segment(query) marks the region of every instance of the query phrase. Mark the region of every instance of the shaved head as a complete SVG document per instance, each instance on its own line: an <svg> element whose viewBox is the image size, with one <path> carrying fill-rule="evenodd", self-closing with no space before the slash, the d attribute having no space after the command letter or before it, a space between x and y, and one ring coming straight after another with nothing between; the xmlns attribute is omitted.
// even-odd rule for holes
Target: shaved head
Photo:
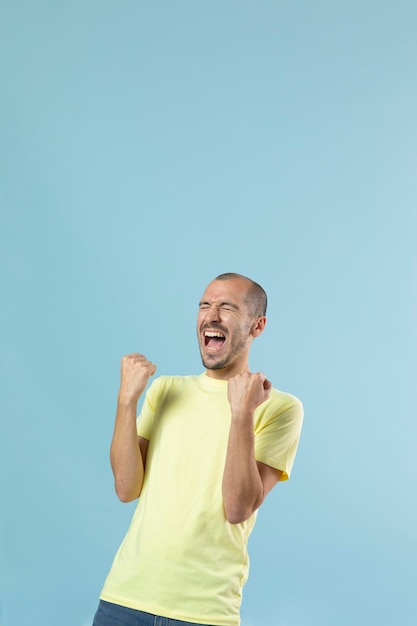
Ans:
<svg viewBox="0 0 417 626"><path fill-rule="evenodd" d="M221 280L219 281L238 279L245 279L248 283L248 293L246 299L246 303L250 313L254 317L265 316L267 307L267 295L263 288L257 283L251 279L243 275L236 273L223 273L215 278L214 280Z"/></svg>

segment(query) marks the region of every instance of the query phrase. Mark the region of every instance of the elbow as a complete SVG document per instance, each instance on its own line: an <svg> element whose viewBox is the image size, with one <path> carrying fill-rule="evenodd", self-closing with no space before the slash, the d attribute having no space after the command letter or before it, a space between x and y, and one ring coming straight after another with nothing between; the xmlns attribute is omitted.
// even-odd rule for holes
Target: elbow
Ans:
<svg viewBox="0 0 417 626"><path fill-rule="evenodd" d="M256 510L256 508L252 508L246 507L247 508L237 507L226 507L225 505L224 509L227 522L233 525L236 525L244 522L252 516Z"/></svg>
<svg viewBox="0 0 417 626"><path fill-rule="evenodd" d="M127 489L125 485L116 481L115 484L115 491L117 496L122 503L127 503L131 502L139 497L139 493L131 489Z"/></svg>
<svg viewBox="0 0 417 626"><path fill-rule="evenodd" d="M122 503L127 503L131 502L137 498L137 496L131 496L127 494L121 494L117 493L117 495L119 499Z"/></svg>
<svg viewBox="0 0 417 626"><path fill-rule="evenodd" d="M248 518L249 520L250 515L248 516L238 516L226 515L226 519L228 523L232 525L236 525L245 522Z"/></svg>
<svg viewBox="0 0 417 626"><path fill-rule="evenodd" d="M245 522L247 520L254 514L262 503L264 498L262 496L252 501L243 502L241 499L233 499L228 501L226 497L224 500L224 511L227 522L234 525Z"/></svg>

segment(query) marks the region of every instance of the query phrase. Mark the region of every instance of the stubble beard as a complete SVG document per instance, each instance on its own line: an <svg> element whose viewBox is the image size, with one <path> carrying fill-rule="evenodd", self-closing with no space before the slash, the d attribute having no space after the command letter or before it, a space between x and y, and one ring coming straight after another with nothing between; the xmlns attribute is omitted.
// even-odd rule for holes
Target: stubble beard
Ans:
<svg viewBox="0 0 417 626"><path fill-rule="evenodd" d="M201 349L200 351L202 362L204 366L207 370L211 370L214 371L223 369L228 365L230 364L229 358L226 357L226 358L221 361L215 362L216 363L211 363L207 360L206 355L202 355Z"/></svg>
<svg viewBox="0 0 417 626"><path fill-rule="evenodd" d="M204 354L200 345L200 354L204 367L209 370L215 371L223 369L233 364L244 350L246 346L246 341L244 337L244 333L240 332L238 336L231 339L229 335L229 340L231 340L230 353L224 356L223 358ZM220 358L222 360L215 361L216 358Z"/></svg>

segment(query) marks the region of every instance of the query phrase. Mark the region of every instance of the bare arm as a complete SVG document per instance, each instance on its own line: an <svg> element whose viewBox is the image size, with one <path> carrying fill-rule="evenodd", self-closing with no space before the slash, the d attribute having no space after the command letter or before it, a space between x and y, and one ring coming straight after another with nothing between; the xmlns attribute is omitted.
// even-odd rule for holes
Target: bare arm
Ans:
<svg viewBox="0 0 417 626"><path fill-rule="evenodd" d="M254 439L253 420L255 408L268 398L272 386L263 374L254 374L246 373L229 379L228 396L232 412L231 424L222 487L223 498L226 517L229 522L235 524L244 521L250 517L262 503L266 495L280 479L282 472L265 464L256 461L254 450Z"/></svg>
<svg viewBox="0 0 417 626"><path fill-rule="evenodd" d="M115 483L115 490L120 500L124 502L132 501L140 495L142 487L148 440L142 438L138 438L136 428L136 420L137 402L143 392L150 377L156 371L156 367L141 354L132 354L123 357L121 368L121 382L119 392L114 432L111 446L110 457Z"/></svg>

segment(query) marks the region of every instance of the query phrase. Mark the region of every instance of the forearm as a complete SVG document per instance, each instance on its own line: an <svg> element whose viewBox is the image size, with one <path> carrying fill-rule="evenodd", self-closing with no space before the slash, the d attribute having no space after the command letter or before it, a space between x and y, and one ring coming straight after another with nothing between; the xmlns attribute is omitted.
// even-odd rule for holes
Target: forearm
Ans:
<svg viewBox="0 0 417 626"><path fill-rule="evenodd" d="M118 496L123 502L128 502L138 497L142 487L144 472L144 466L139 446L136 428L136 420L137 400L125 400L119 395L115 425L114 433L111 446L110 458L115 482L115 489Z"/></svg>
<svg viewBox="0 0 417 626"><path fill-rule="evenodd" d="M227 520L231 523L239 523L249 518L262 502L264 497L264 488L255 457L254 448L253 415L247 415L240 417L232 416L222 487L224 507Z"/></svg>

